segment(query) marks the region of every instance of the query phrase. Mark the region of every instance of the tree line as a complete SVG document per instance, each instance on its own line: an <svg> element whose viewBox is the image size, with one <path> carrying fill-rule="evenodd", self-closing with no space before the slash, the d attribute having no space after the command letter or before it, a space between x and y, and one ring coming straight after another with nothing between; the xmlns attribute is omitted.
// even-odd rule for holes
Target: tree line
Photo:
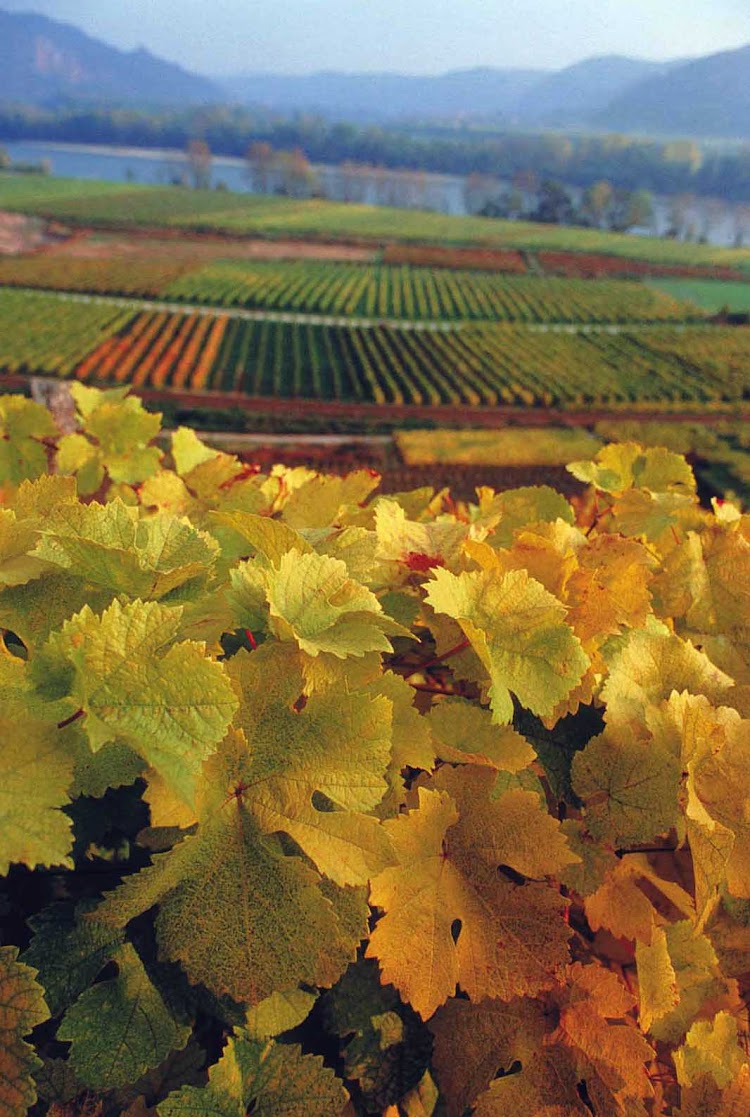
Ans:
<svg viewBox="0 0 750 1117"><path fill-rule="evenodd" d="M355 164L469 176L475 174L508 179L525 172L540 180L558 180L585 189L604 179L617 189L668 194L690 193L737 202L750 201L750 143L733 150L705 149L691 140L650 140L620 135L582 135L503 133L464 128L419 128L332 123L316 115L299 113L287 118L269 111L232 106L217 106L199 109L147 110L69 106L55 110L28 106L0 107L0 137L7 141L24 139L185 149L191 140L202 140L217 154L243 157L251 143L267 143L274 149L292 152L300 149L312 163Z"/></svg>

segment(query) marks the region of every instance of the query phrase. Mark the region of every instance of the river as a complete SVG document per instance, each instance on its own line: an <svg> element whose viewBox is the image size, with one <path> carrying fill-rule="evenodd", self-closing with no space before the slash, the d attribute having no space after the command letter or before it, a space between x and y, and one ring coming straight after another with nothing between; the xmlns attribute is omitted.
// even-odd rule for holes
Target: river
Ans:
<svg viewBox="0 0 750 1117"><path fill-rule="evenodd" d="M4 142L0 138L0 144L15 162L37 163L48 160L53 176L162 185L183 179L189 171L185 154L178 150L163 150L27 141ZM455 215L466 214L466 180L460 176L423 173L373 170L369 176L356 176L347 183L338 167L322 165L314 167L322 194L329 198L428 209ZM684 210L685 229L691 228L693 236L700 234L710 243L720 246L733 245L739 227L744 226L745 241L750 240L750 219L747 206L738 206L712 199L694 199ZM211 187L224 187L235 192L254 192L244 159L215 155L211 165ZM663 235L670 224L672 200L657 196L654 200L654 220L651 226L632 230L637 235ZM576 202L580 199L581 189L567 187ZM272 191L278 184L272 175L268 186ZM526 203L533 205L533 197L529 196ZM498 188L510 186L498 181Z"/></svg>

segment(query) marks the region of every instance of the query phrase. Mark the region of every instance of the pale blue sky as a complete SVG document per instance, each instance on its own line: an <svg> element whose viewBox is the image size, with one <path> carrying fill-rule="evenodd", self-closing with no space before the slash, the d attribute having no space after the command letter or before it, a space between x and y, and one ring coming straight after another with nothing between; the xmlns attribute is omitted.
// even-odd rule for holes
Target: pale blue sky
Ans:
<svg viewBox="0 0 750 1117"><path fill-rule="evenodd" d="M88 33L124 48L144 45L157 54L207 74L264 71L300 73L321 69L354 70L394 70L413 73L432 73L480 65L558 68L594 54L623 53L649 58L671 58L705 54L750 43L750 0L0 0L0 8L16 11L34 10L76 24Z"/></svg>

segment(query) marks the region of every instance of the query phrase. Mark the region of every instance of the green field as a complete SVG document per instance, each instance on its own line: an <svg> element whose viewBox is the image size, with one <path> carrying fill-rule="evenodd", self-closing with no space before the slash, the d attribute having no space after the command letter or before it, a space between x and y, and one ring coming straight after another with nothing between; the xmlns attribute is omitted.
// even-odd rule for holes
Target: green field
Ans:
<svg viewBox="0 0 750 1117"><path fill-rule="evenodd" d="M593 458L601 447L602 441L583 429L545 428L506 428L501 431L483 430L416 430L396 433L395 441L406 464L410 466L440 465L523 466L553 466L566 465L573 461Z"/></svg>
<svg viewBox="0 0 750 1117"><path fill-rule="evenodd" d="M750 284L740 282L712 280L684 279L679 278L671 279L654 278L648 281L648 285L676 299L691 303L709 312L716 313L726 308L731 312L750 313Z"/></svg>
<svg viewBox="0 0 750 1117"><path fill-rule="evenodd" d="M457 217L428 212L311 200L307 201L212 191L193 191L176 187L154 187L25 176L0 175L0 208L80 223L124 228L143 225L156 225L191 230L266 236L300 236L333 239L362 239L383 244L395 241L417 242L589 253L603 253L660 264L750 267L750 249L732 249L609 233L595 230L470 217Z"/></svg>

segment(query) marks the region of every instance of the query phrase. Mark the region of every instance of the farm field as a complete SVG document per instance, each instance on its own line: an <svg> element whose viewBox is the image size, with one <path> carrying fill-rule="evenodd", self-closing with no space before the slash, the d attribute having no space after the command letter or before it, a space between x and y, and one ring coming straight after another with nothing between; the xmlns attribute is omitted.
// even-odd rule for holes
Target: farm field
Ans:
<svg viewBox="0 0 750 1117"><path fill-rule="evenodd" d="M666 279L657 278L649 280L649 285L669 295L678 300L690 302L710 313L716 313L725 308L732 312L750 313L750 284L739 282L682 278Z"/></svg>
<svg viewBox="0 0 750 1117"><path fill-rule="evenodd" d="M279 264L218 263L181 276L165 287L164 297L188 302L396 319L461 321L480 320L543 322L624 322L690 318L689 306L644 284L614 280L593 284L583 280L490 275L469 271L435 271L428 268L325 264L321 263ZM6 271L0 267L0 283Z"/></svg>
<svg viewBox="0 0 750 1117"><path fill-rule="evenodd" d="M440 330L410 330L382 324L321 325L306 321L251 320L219 313L179 313L157 308L143 309L7 289L0 292L0 366L5 373L52 373L96 383L117 383L174 391L230 393L235 397L353 402L361 404L498 406L578 408L604 404L615 407L647 402L661 407L740 401L750 396L750 329L739 327L659 325L646 329L609 327L583 330L467 323Z"/></svg>
<svg viewBox="0 0 750 1117"><path fill-rule="evenodd" d="M0 258L0 285L134 296L205 305L335 315L415 320L619 323L701 318L704 312L646 284L621 280L590 280L493 275L485 273L376 265L319 262L221 261L204 265L188 256L89 258L70 258L61 253Z"/></svg>
<svg viewBox="0 0 750 1117"><path fill-rule="evenodd" d="M157 226L249 236L300 236L339 240L363 240L381 243L416 242L533 251L598 253L663 265L750 268L750 249L731 249L584 229L470 217L455 217L435 213L312 200L247 195L213 191L191 191L174 187L153 187L0 174L0 209L29 213L75 223L119 228Z"/></svg>

